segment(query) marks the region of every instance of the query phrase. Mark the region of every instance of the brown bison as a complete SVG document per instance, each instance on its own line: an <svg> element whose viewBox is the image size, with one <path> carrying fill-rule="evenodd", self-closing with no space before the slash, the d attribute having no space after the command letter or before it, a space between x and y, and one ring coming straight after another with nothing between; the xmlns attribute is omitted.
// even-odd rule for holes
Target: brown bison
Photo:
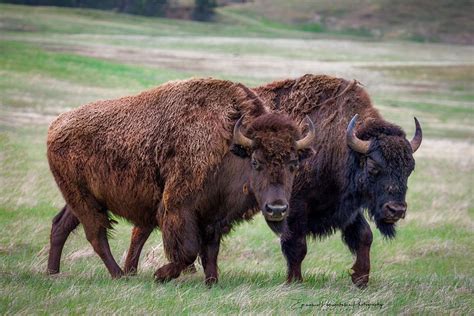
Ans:
<svg viewBox="0 0 474 316"><path fill-rule="evenodd" d="M372 104L368 95L356 82L327 76L306 75L297 79L280 81L253 89L273 110L286 113L296 119L308 116L315 122L317 138L312 145L315 155L301 166L301 171L296 178L290 203L291 209L285 221L280 223L268 221L269 225L276 231L281 233L281 245L288 264L287 281L301 280L301 264L307 252L306 239L308 235L321 237L329 235L340 229L345 243L357 257L352 268L352 282L359 286L365 286L368 281L370 266L369 254L372 241L372 232L363 215L363 210L367 209L368 213L384 236L391 238L395 236L395 224L400 218L404 218L407 207L405 199L408 178L415 166L413 154L420 146L422 139L422 130L415 117L416 129L414 138L409 142L401 128L384 120Z"/></svg>
<svg viewBox="0 0 474 316"><path fill-rule="evenodd" d="M242 85L214 79L193 79L168 83L138 95L114 100L93 102L61 115L51 125L48 132L47 151L50 168L67 204L53 220L48 268L49 273L59 273L61 252L68 235L81 222L87 238L114 278L120 277L123 273L111 254L107 238L107 231L113 224L109 212L126 219L136 225L134 232L126 270L133 270L143 243L157 225L162 231L165 252L170 262L157 270L155 276L158 281L166 281L175 278L201 255L207 283L217 282L217 258L221 236L229 231L234 223L249 218L261 208L269 221L282 220L285 216L298 163L313 151L308 147L314 138L314 127L308 118L308 134L302 138L299 129L288 116L267 113L263 103L251 90Z"/></svg>

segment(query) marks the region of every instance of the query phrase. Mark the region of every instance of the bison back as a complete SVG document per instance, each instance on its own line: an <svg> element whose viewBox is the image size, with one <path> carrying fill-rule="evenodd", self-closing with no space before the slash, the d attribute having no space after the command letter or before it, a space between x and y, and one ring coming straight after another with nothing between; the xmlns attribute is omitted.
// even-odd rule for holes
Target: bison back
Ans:
<svg viewBox="0 0 474 316"><path fill-rule="evenodd" d="M127 218L134 217L128 213L139 213L141 208L155 210L161 199L166 208L174 208L201 188L207 176L214 172L229 148L233 125L240 116L247 113L253 114L258 113L247 100L248 96L239 86L227 81L211 79L190 79L192 80L170 82L137 95L113 100L94 102L60 115L51 125L48 132L48 158L52 172L63 194L63 188L73 186L81 186L92 192L95 197L115 213Z"/></svg>

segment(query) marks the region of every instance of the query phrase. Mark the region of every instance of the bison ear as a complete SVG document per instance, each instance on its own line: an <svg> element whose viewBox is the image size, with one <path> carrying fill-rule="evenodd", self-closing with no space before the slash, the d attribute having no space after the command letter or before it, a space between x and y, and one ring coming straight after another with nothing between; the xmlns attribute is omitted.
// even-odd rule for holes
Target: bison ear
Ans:
<svg viewBox="0 0 474 316"><path fill-rule="evenodd" d="M309 148L306 148L298 150L298 158L300 162L310 157L315 154L315 152L311 147L307 147Z"/></svg>
<svg viewBox="0 0 474 316"><path fill-rule="evenodd" d="M250 157L250 155L246 148L240 145L236 144L232 144L230 148L230 151L235 155L242 158L246 158Z"/></svg>

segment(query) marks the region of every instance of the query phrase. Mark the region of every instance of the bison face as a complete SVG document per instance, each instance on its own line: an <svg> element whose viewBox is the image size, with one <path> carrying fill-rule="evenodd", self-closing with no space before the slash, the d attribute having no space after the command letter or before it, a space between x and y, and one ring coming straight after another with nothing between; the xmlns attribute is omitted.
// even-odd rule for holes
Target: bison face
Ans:
<svg viewBox="0 0 474 316"><path fill-rule="evenodd" d="M270 221L281 221L286 217L288 213L291 190L298 164L298 158L296 153L292 152L286 157L280 161L276 162L268 159L266 153L260 148L253 151L250 158L251 169L249 179L249 188L254 195L266 219Z"/></svg>
<svg viewBox="0 0 474 316"><path fill-rule="evenodd" d="M249 191L253 194L261 211L268 221L277 222L282 221L289 213L289 202L294 179L300 162L312 154L311 144L314 138L314 126L309 118L305 118L308 128L307 135L301 139L299 130L287 116L274 114L266 114L257 118L250 125L247 131L248 137L243 135L240 130L241 118L237 123L234 129L234 138L232 152L243 158L248 159L249 167L247 174Z"/></svg>
<svg viewBox="0 0 474 316"><path fill-rule="evenodd" d="M368 128L361 133L367 141L360 139L355 135L353 129L356 117L354 117L348 127L348 144L355 152L357 168L355 182L364 199L363 204L369 209L369 213L374 219L379 230L387 237L392 237L396 234L394 224L399 220L405 217L407 206L405 199L407 188L407 181L415 166L413 155L421 143L421 128L415 118L417 131L413 140L409 142L402 133L376 133Z"/></svg>
<svg viewBox="0 0 474 316"><path fill-rule="evenodd" d="M368 198L367 204L370 213L375 220L378 227L382 231L389 232L393 230L393 225L400 219L405 217L407 206L405 199L407 188L407 180L414 168L415 164L409 143L405 140L398 137L386 137L379 140L374 141L371 152L362 160L361 181L364 185L364 190Z"/></svg>

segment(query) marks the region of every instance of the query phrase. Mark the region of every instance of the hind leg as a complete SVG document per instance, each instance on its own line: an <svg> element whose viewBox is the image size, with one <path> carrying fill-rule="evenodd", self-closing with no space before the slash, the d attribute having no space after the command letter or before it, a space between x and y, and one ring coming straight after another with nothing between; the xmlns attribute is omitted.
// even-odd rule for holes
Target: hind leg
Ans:
<svg viewBox="0 0 474 316"><path fill-rule="evenodd" d="M154 228L155 227L144 227L134 226L132 233L131 241L124 268L125 275L126 274L132 275L136 274L137 269L139 260L140 254L144 245Z"/></svg>
<svg viewBox="0 0 474 316"><path fill-rule="evenodd" d="M108 241L107 236L107 228L103 226L100 222L82 222L86 236L86 237L93 247L94 251L98 254L106 266L112 278L118 278L122 276L123 272L116 262L112 255Z"/></svg>
<svg viewBox="0 0 474 316"><path fill-rule="evenodd" d="M124 274L111 254L110 248L107 237L107 229L112 228L111 223L106 210L102 207L92 195L83 188L80 192L80 198L73 198L67 199L72 211L82 224L86 235L86 237L93 247L94 251L98 254L106 266L112 278L118 278Z"/></svg>
<svg viewBox="0 0 474 316"><path fill-rule="evenodd" d="M165 253L170 262L158 269L155 273L155 277L158 282L166 282L178 277L182 271L194 263L200 250L200 237L196 219L193 213L181 210L169 212L163 217L160 227L162 231Z"/></svg>
<svg viewBox="0 0 474 316"><path fill-rule="evenodd" d="M79 225L79 221L75 215L71 211L68 205L65 205L62 209L53 219L50 237L50 246L47 272L50 274L55 274L59 273L60 269L60 261L63 248L66 241L70 233Z"/></svg>

